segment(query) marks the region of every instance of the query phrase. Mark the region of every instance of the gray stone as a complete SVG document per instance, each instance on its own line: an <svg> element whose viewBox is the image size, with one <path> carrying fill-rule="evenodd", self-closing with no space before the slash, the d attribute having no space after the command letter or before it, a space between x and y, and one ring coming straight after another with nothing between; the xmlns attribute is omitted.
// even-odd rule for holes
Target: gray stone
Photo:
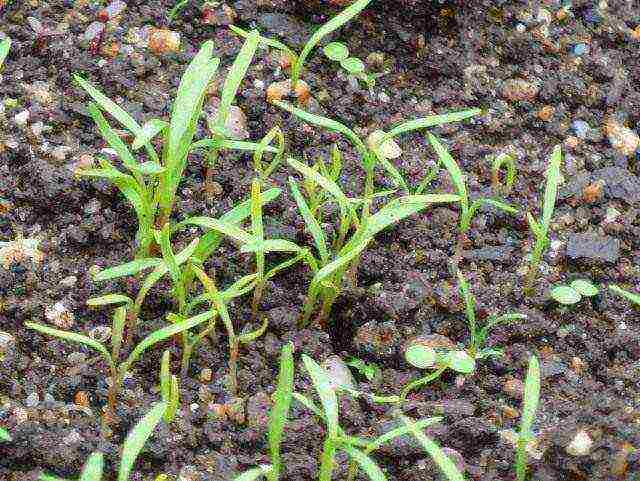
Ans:
<svg viewBox="0 0 640 481"><path fill-rule="evenodd" d="M628 203L640 203L640 178L633 174L628 170L624 168L611 166L600 169L594 172L592 176L593 180L603 180L605 183L605 196L610 198L622 200Z"/></svg>
<svg viewBox="0 0 640 481"><path fill-rule="evenodd" d="M295 48L303 46L309 36L309 31L307 27L293 16L279 13L265 13L258 16L257 21L258 25L267 33L273 34L279 38L286 38L289 45Z"/></svg>
<svg viewBox="0 0 640 481"><path fill-rule="evenodd" d="M493 261L498 261L511 262L511 257L514 251L513 247L507 246L491 246L483 248L463 252L463 257L468 260Z"/></svg>
<svg viewBox="0 0 640 481"><path fill-rule="evenodd" d="M616 263L619 257L620 245L619 239L593 232L569 234L567 241L567 256L572 259L579 259L597 262L603 262Z"/></svg>

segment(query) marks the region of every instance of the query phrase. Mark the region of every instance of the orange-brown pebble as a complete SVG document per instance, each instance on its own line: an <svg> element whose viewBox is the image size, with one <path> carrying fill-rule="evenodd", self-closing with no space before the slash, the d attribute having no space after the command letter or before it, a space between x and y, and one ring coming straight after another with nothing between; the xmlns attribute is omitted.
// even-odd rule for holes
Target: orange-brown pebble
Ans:
<svg viewBox="0 0 640 481"><path fill-rule="evenodd" d="M565 144L568 148L572 149L576 149L578 145L579 142L577 137L573 136L570 136L565 139Z"/></svg>
<svg viewBox="0 0 640 481"><path fill-rule="evenodd" d="M74 397L74 404L79 406L88 407L89 405L89 397L86 391L77 391Z"/></svg>
<svg viewBox="0 0 640 481"><path fill-rule="evenodd" d="M554 107L550 105L546 105L539 110L537 114L540 119L546 122L550 121L552 118L555 112L555 108Z"/></svg>
<svg viewBox="0 0 640 481"><path fill-rule="evenodd" d="M576 356L573 356L571 360L571 365L572 369L578 373L579 373L583 372L586 367L586 363L580 358Z"/></svg>
<svg viewBox="0 0 640 481"><path fill-rule="evenodd" d="M149 35L149 49L153 52L159 54L178 52L180 45L180 33L166 29L153 28Z"/></svg>
<svg viewBox="0 0 640 481"><path fill-rule="evenodd" d="M583 189L583 200L587 203L593 203L601 199L603 194L603 190L604 184L602 181L597 181L590 184Z"/></svg>
<svg viewBox="0 0 640 481"><path fill-rule="evenodd" d="M114 41L113 42L107 43L102 46L100 51L102 56L109 58L114 58L118 55L120 47L119 43Z"/></svg>
<svg viewBox="0 0 640 481"><path fill-rule="evenodd" d="M287 78L287 80L270 84L266 92L266 97L268 102L272 102L283 99L290 95L292 91L291 80ZM310 97L310 90L308 84L302 80L298 80L295 89L293 89L293 94L301 104L306 104L306 103Z"/></svg>

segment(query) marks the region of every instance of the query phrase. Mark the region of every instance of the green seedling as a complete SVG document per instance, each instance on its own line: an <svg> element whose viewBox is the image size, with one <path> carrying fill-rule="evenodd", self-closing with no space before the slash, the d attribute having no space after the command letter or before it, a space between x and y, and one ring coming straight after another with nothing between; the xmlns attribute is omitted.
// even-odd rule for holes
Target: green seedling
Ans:
<svg viewBox="0 0 640 481"><path fill-rule="evenodd" d="M174 5L169 11L167 14L167 18L169 19L169 22L173 22L175 19L180 13L191 1L192 0L177 0Z"/></svg>
<svg viewBox="0 0 640 481"><path fill-rule="evenodd" d="M471 357L477 359L481 359L490 356L498 356L503 355L501 351L496 349L486 348L484 346L490 330L498 325L526 319L526 315L518 313L510 313L498 316L489 316L482 328L478 328L476 316L476 300L472 293L468 283L462 272L457 271L458 283L459 290L465 304L465 313L470 333L470 343L467 349Z"/></svg>
<svg viewBox="0 0 640 481"><path fill-rule="evenodd" d="M205 292L203 298L207 300L211 306L211 312L218 313L227 333L229 348L229 389L234 396L237 392L237 364L239 352L239 348L241 344L248 344L264 334L267 327L267 320L265 319L261 327L254 331L238 335L235 330L225 303L231 298L229 294L225 295L218 290L214 280L205 273L200 267L192 266L193 271L202 284ZM254 276L246 276L253 284L255 287ZM242 289L233 286L231 289Z"/></svg>
<svg viewBox="0 0 640 481"><path fill-rule="evenodd" d="M152 408L133 428L129 433L126 438L122 449L121 460L119 467L117 481L129 481L132 470L136 460L147 441L163 417L167 407L163 401L155 404ZM88 458L83 467L78 481L102 481L104 468L104 455L100 452L94 452ZM61 478L45 474L42 474L38 479L41 481L67 481Z"/></svg>
<svg viewBox="0 0 640 481"><path fill-rule="evenodd" d="M497 156L496 156L492 163L492 186L496 195L500 193L507 195L512 191L515 182L517 170L514 156L503 153ZM503 167L506 167L506 172L504 185L501 184L500 179L500 172Z"/></svg>
<svg viewBox="0 0 640 481"><path fill-rule="evenodd" d="M554 212L558 189L561 179L560 168L563 154L559 145L554 148L546 173L546 184L542 209L542 217L536 221L531 213L527 213L527 219L531 230L535 238L535 242L531 256L531 260L528 273L525 279L525 287L524 291L526 295L530 295L536 278L538 273L543 254L549 244L548 236L552 217Z"/></svg>
<svg viewBox="0 0 640 481"><path fill-rule="evenodd" d="M264 151L276 153L273 164L268 168L271 172L281 159L284 152L284 138L279 128L271 130L260 143L244 142L232 139L227 128L227 121L229 117L230 110L242 82L252 61L259 42L259 33L255 30L247 34L246 40L231 66L223 84L220 101L215 117L208 120L208 127L213 137L195 143L193 148L208 148L207 163L205 175L205 187L209 193L213 191L213 169L219 157L220 152L224 149L246 150L260 152L259 156L260 160ZM278 149L268 145L275 137L278 141L279 145Z"/></svg>
<svg viewBox="0 0 640 481"><path fill-rule="evenodd" d="M591 297L596 296L599 292L598 287L586 280L580 279L576 279L568 285L560 285L556 286L550 290L551 297L559 303L565 305L573 305L578 303L584 297Z"/></svg>
<svg viewBox="0 0 640 481"><path fill-rule="evenodd" d="M380 374L381 370L377 364L373 363L368 363L359 358L355 357L352 357L346 360L345 364L353 368L370 382L372 381Z"/></svg>
<svg viewBox="0 0 640 481"><path fill-rule="evenodd" d="M533 424L540 397L540 370L538 361L536 357L532 356L529 361L529 365L524 387L523 410L520 426L520 432L518 433L515 464L517 481L524 481L526 476L527 461L526 448L529 442L535 439L532 429Z"/></svg>
<svg viewBox="0 0 640 481"><path fill-rule="evenodd" d="M293 393L294 370L293 353L293 345L290 341L283 347L280 359L280 365L276 391L273 396L274 404L269 416L267 440L271 464L259 466L248 470L235 478L235 481L250 481L264 475L270 481L279 481L283 463L281 455L281 447L285 426L287 422Z"/></svg>
<svg viewBox="0 0 640 481"><path fill-rule="evenodd" d="M448 171L456 191L460 198L460 211L458 240L454 260L457 265L462 256L463 246L473 219L483 205L487 205L498 209L509 214L514 215L518 212L516 208L496 199L488 198L479 198L472 201L470 200L466 185L466 178L459 166L442 143L433 135L429 133L428 139L436 153L440 162Z"/></svg>
<svg viewBox="0 0 640 481"><path fill-rule="evenodd" d="M335 182L321 175L318 171L290 157L288 164L302 174L307 180L311 180L323 189L327 191L339 208L339 229L331 247L318 219L301 193L295 180L289 179L291 190L307 229L314 241L318 257L311 265L317 264L318 268L311 282L303 310L302 325L308 323L318 300L321 299L322 306L317 320L322 323L328 320L332 306L342 289L345 276L350 269L355 269L360 255L379 232L405 218L422 210L431 204L453 202L457 201L458 197L450 195L409 195L392 200L373 215L362 215L359 219L353 208L352 204ZM347 239L348 233L351 227L355 227L355 232Z"/></svg>
<svg viewBox="0 0 640 481"><path fill-rule="evenodd" d="M300 77L301 72L308 57L314 48L321 42L323 38L337 30L343 26L359 14L372 0L356 0L341 12L317 29L309 39L303 48L302 52L298 55L290 48L281 42L276 40L260 36L260 42L270 47L275 48L283 52L291 59L292 65L291 74L292 86L295 87ZM231 26L232 31L241 36L247 38L249 33L235 26Z"/></svg>
<svg viewBox="0 0 640 481"><path fill-rule="evenodd" d="M178 410L180 400L179 385L177 376L171 373L170 369L171 355L170 350L165 350L161 359L160 376L160 391L162 400L167 406L163 417L165 422L168 424L172 422Z"/></svg>
<svg viewBox="0 0 640 481"><path fill-rule="evenodd" d="M206 312L183 321L160 329L150 334L137 345L123 362L119 361L126 316L126 307L122 306L115 309L112 326L111 351L103 344L87 336L80 334L56 329L40 324L29 322L25 324L27 328L35 330L43 334L59 338L66 341L78 343L95 350L103 357L109 366L110 374L110 382L108 396L108 402L110 419L115 418L117 397L125 375L145 350L164 340L207 321L213 316L213 312Z"/></svg>
<svg viewBox="0 0 640 481"><path fill-rule="evenodd" d="M5 38L4 40L0 42L0 69L1 69L5 60L9 53L11 45L11 41L9 38Z"/></svg>
<svg viewBox="0 0 640 481"><path fill-rule="evenodd" d="M453 461L445 453L438 444L423 433L417 422L397 412L397 415L426 452L433 460L448 481L464 481L464 477Z"/></svg>
<svg viewBox="0 0 640 481"><path fill-rule="evenodd" d="M366 68L364 63L359 58L350 56L348 48L346 45L340 42L331 42L323 47L323 52L327 58L340 64L341 67L348 73L354 76L366 84L371 89L375 84L375 76L371 74L366 73Z"/></svg>
<svg viewBox="0 0 640 481"><path fill-rule="evenodd" d="M409 344L405 350L405 360L411 365L419 369L436 369L432 373L408 383L403 388L399 396L400 403L403 403L410 392L439 378L448 369L461 374L471 374L475 369L475 360L465 351L446 348L439 348L431 344L425 343L418 339Z"/></svg>
<svg viewBox="0 0 640 481"><path fill-rule="evenodd" d="M7 430L1 427L0 428L0 442L8 442L12 441L12 437L11 436Z"/></svg>
<svg viewBox="0 0 640 481"><path fill-rule="evenodd" d="M613 285L609 285L609 289L616 294L624 298L637 306L640 306L640 295L623 289L621 287L611 284Z"/></svg>
<svg viewBox="0 0 640 481"><path fill-rule="evenodd" d="M104 178L113 182L133 206L138 219L137 241L138 245L137 258L148 257L153 243L153 225L161 227L169 220L174 205L176 192L184 171L201 112L206 90L219 65L219 59L212 57L213 42L209 41L204 43L185 71L176 95L170 123L155 118L141 126L125 111L79 75L74 75L75 81L95 100L88 106L88 111L103 136L111 148L115 150L128 173L123 173L106 159L100 159L100 168L79 171L81 175ZM135 137L130 149L108 123L100 111L106 111ZM160 133L164 137L161 158L150 142ZM144 147L149 159L140 164L132 152Z"/></svg>
<svg viewBox="0 0 640 481"><path fill-rule="evenodd" d="M325 370L312 359L303 354L303 363L321 402L322 409L315 406L313 402L301 395L294 396L325 422L326 429L318 476L318 481L331 481L334 468L336 455L339 450L346 452L360 467L372 481L381 481L386 480L385 475L373 459L368 456L362 449L369 446L369 442L346 434L339 425L338 400L334 385Z"/></svg>

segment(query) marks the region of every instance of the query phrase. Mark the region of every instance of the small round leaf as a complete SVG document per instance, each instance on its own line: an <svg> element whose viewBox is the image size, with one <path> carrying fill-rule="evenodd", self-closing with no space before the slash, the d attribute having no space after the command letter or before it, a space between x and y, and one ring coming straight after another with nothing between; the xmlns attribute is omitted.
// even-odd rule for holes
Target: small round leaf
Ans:
<svg viewBox="0 0 640 481"><path fill-rule="evenodd" d="M459 350L451 351L447 354L446 358L446 362L449 367L453 370L462 374L469 374L475 370L475 360L465 351Z"/></svg>
<svg viewBox="0 0 640 481"><path fill-rule="evenodd" d="M572 305L578 303L581 299L581 294L573 288L568 286L561 285L555 287L550 291L551 297L561 304L568 305Z"/></svg>
<svg viewBox="0 0 640 481"><path fill-rule="evenodd" d="M354 57L350 57L345 59L340 62L342 67L348 72L352 74L356 74L361 73L365 70L365 66L363 62L358 58Z"/></svg>
<svg viewBox="0 0 640 481"><path fill-rule="evenodd" d="M405 352L405 358L409 364L419 369L425 369L433 366L436 361L436 353L434 349L419 344L415 344L408 347Z"/></svg>
<svg viewBox="0 0 640 481"><path fill-rule="evenodd" d="M347 46L342 43L338 42L332 42L327 44L323 49L324 54L330 59L334 61L343 61L349 57L349 51Z"/></svg>
<svg viewBox="0 0 640 481"><path fill-rule="evenodd" d="M580 294L583 296L590 297L597 295L599 291L597 286L586 280L578 279L571 282L570 286Z"/></svg>

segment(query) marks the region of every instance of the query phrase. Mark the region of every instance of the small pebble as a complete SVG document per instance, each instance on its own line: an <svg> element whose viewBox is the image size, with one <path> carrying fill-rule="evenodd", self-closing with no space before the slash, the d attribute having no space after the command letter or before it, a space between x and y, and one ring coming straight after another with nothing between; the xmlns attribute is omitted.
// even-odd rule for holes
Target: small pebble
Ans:
<svg viewBox="0 0 640 481"><path fill-rule="evenodd" d="M588 123L582 120L574 120L571 126L577 137L581 139L586 139L590 129L590 127Z"/></svg>
<svg viewBox="0 0 640 481"><path fill-rule="evenodd" d="M25 400L25 406L29 408L32 408L38 405L39 401L40 401L38 393L34 392L27 396Z"/></svg>
<svg viewBox="0 0 640 481"><path fill-rule="evenodd" d="M566 452L573 456L584 456L588 455L592 447L593 442L588 433L583 429L578 431L574 437L571 441L566 447Z"/></svg>
<svg viewBox="0 0 640 481"><path fill-rule="evenodd" d="M29 110L23 110L14 116L13 119L16 125L20 127L24 127L27 123L29 119L30 115L30 114Z"/></svg>
<svg viewBox="0 0 640 481"><path fill-rule="evenodd" d="M514 101L531 101L535 99L539 91L539 87L533 83L523 79L510 79L505 81L502 88L502 94L507 100Z"/></svg>
<svg viewBox="0 0 640 481"><path fill-rule="evenodd" d="M61 300L53 305L45 307L45 318L50 322L62 329L68 329L72 327L75 323L75 319L74 314L70 312Z"/></svg>
<svg viewBox="0 0 640 481"><path fill-rule="evenodd" d="M200 371L199 377L201 382L206 383L210 382L212 379L213 371L209 368L205 368Z"/></svg>
<svg viewBox="0 0 640 481"><path fill-rule="evenodd" d="M604 124L604 129L613 148L614 148L624 155L629 156L633 155L640 145L640 137L633 131L612 118L608 118Z"/></svg>
<svg viewBox="0 0 640 481"><path fill-rule="evenodd" d="M178 52L180 48L181 38L180 33L172 30L154 28L150 31L148 44L151 51L157 54L173 53Z"/></svg>

